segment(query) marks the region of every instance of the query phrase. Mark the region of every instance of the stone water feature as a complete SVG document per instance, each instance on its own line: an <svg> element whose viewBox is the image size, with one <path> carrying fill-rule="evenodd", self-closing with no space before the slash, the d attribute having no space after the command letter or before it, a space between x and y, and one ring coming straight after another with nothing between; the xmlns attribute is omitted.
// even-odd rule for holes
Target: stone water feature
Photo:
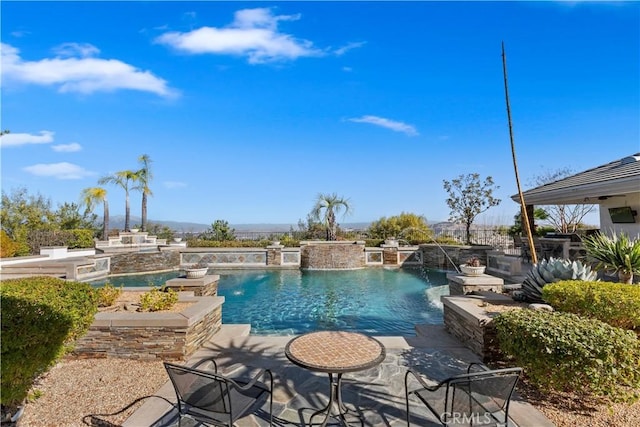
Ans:
<svg viewBox="0 0 640 427"><path fill-rule="evenodd" d="M300 243L300 268L305 269L331 270L334 269L360 269L366 267L365 250L365 241L304 241Z"/></svg>
<svg viewBox="0 0 640 427"><path fill-rule="evenodd" d="M124 252L135 250L139 251L156 249L160 246L166 246L167 244L166 239L157 239L157 236L150 235L146 232L131 231L129 232L121 232L116 236L109 236L107 241L95 241L95 249L105 253Z"/></svg>

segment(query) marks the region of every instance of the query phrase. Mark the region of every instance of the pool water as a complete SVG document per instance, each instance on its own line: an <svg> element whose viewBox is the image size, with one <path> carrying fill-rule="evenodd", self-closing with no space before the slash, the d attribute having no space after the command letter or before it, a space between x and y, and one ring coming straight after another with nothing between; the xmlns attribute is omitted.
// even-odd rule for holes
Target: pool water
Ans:
<svg viewBox="0 0 640 427"><path fill-rule="evenodd" d="M345 330L381 336L415 335L415 324L443 324L440 296L448 293L446 272L437 270L371 268L371 269L337 271L268 270L221 271L216 269L214 274L221 274L217 294L225 297L222 314L223 324L251 324L251 333L257 335L289 335L321 330ZM133 286L135 280L139 286L148 286L152 282L158 285L171 278L178 276L178 272L165 273L156 283L156 275L113 277L107 280L116 286Z"/></svg>

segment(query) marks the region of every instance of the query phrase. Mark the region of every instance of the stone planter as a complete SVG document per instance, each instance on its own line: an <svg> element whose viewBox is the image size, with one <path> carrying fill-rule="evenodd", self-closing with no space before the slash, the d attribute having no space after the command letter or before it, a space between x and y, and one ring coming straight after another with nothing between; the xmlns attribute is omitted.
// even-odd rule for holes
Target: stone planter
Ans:
<svg viewBox="0 0 640 427"><path fill-rule="evenodd" d="M74 356L82 358L121 358L145 360L186 360L218 331L222 324L222 308L224 297L205 296L197 297L180 294L179 302L192 303L180 312L98 312L87 333L77 341L73 352Z"/></svg>
<svg viewBox="0 0 640 427"><path fill-rule="evenodd" d="M209 269L205 267L203 268L185 268L186 278L190 279L194 279L201 278L205 276L208 270Z"/></svg>
<svg viewBox="0 0 640 427"><path fill-rule="evenodd" d="M469 276L480 276L485 273L486 266L474 266L460 265L460 269L464 275Z"/></svg>
<svg viewBox="0 0 640 427"><path fill-rule="evenodd" d="M524 306L506 295L483 291L482 295L456 296L443 296L441 299L443 303L445 329L476 354L481 357L484 362L499 360L501 356L497 339L495 327L492 322L493 318L502 311L495 308L523 308Z"/></svg>

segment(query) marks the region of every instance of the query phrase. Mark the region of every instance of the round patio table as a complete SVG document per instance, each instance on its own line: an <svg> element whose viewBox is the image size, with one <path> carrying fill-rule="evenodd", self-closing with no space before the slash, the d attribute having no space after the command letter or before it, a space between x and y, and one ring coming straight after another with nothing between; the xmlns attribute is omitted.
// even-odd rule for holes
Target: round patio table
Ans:
<svg viewBox="0 0 640 427"><path fill-rule="evenodd" d="M360 333L336 331L321 331L304 334L294 338L286 344L285 355L290 361L299 366L313 371L326 373L329 375L330 389L329 401L325 407L313 413L309 420L310 425L315 415L326 414L321 426L325 427L332 412L333 403L337 404L338 412L335 416L343 425L348 426L345 416L349 411L342 401L341 386L342 374L349 372L362 371L379 365L385 358L386 354L385 347L378 340Z"/></svg>

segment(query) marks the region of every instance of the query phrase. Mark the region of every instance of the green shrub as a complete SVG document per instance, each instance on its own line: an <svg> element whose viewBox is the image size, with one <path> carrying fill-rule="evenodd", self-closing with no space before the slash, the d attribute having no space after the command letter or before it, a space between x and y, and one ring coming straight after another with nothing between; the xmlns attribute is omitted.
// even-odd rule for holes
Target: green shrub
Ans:
<svg viewBox="0 0 640 427"><path fill-rule="evenodd" d="M543 299L557 310L597 319L614 326L626 329L632 329L640 332L640 287L635 285L607 282L561 281L545 286L542 291Z"/></svg>
<svg viewBox="0 0 640 427"><path fill-rule="evenodd" d="M4 258L13 257L16 253L18 249L18 244L11 239L5 232L4 230L0 230L0 258Z"/></svg>
<svg viewBox="0 0 640 427"><path fill-rule="evenodd" d="M106 282L103 287L99 288L95 291L97 296L97 303L98 307L108 307L113 305L122 293L122 286L118 288L114 287L111 283Z"/></svg>
<svg viewBox="0 0 640 427"><path fill-rule="evenodd" d="M95 294L89 284L77 282L70 282L50 277L30 277L32 278L4 280L0 283L2 340L1 341L1 403L6 406L13 407L25 399L34 379L45 371L72 347L73 342L87 331L93 320L97 307Z"/></svg>
<svg viewBox="0 0 640 427"><path fill-rule="evenodd" d="M222 241L211 240L197 239L187 239L187 247L210 247L235 248L250 247L254 248L257 247L266 248L266 246L271 245L272 241L270 240L261 240L257 241L253 240L244 240Z"/></svg>
<svg viewBox="0 0 640 427"><path fill-rule="evenodd" d="M598 320L582 318L574 314L523 309L504 312L494 318L500 349L508 356L515 358L516 362L525 369L526 374L534 385L542 389L551 389L606 396L616 400L635 398L640 388L640 342L633 332L614 327Z"/></svg>
<svg viewBox="0 0 640 427"><path fill-rule="evenodd" d="M94 231L89 229L74 229L69 231L69 235L67 243L66 243L69 249L82 248L93 248L95 244L94 239Z"/></svg>
<svg viewBox="0 0 640 427"><path fill-rule="evenodd" d="M455 239L451 237L445 236L440 236L435 239L435 243L436 242L442 245L447 245L460 246L462 242L460 242Z"/></svg>
<svg viewBox="0 0 640 427"><path fill-rule="evenodd" d="M286 247L299 247L300 245L300 240L295 238L288 235L283 235L281 239L280 240L281 244L285 246Z"/></svg>
<svg viewBox="0 0 640 427"><path fill-rule="evenodd" d="M369 238L365 240L365 246L368 247L378 247L382 244L384 243L384 239L373 239Z"/></svg>
<svg viewBox="0 0 640 427"><path fill-rule="evenodd" d="M178 300L178 293L170 288L164 291L159 288L154 288L140 296L140 307L141 311L158 311L170 309Z"/></svg>

